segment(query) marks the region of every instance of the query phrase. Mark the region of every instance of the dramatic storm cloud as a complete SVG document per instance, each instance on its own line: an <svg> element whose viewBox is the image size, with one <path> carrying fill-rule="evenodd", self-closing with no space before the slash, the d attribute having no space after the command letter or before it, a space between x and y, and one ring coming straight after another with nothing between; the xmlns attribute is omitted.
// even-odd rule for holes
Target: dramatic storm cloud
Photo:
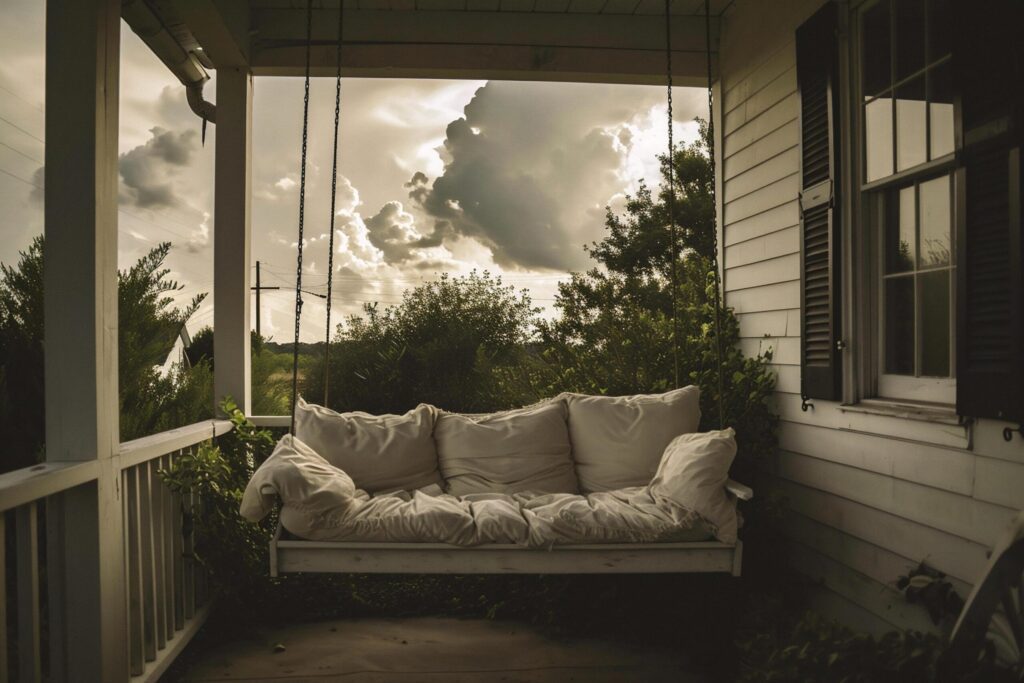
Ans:
<svg viewBox="0 0 1024 683"><path fill-rule="evenodd" d="M586 267L586 258L581 245L601 235L604 207L636 184L635 169L630 163L630 153L636 142L639 120L650 122L650 111L664 95L656 89L566 84L491 82L477 91L460 118L448 124L442 150L445 170L430 184L426 174L417 172L407 184L410 196L430 216L444 221L453 234L475 239L490 249L496 264L511 268L561 270ZM681 98L678 112L692 118L698 99Z"/></svg>
<svg viewBox="0 0 1024 683"><path fill-rule="evenodd" d="M199 135L193 130L177 133L156 127L151 130L151 139L121 156L119 166L123 186L121 196L121 203L134 205L141 208L174 207L179 204L171 180L190 166L192 155L199 145Z"/></svg>

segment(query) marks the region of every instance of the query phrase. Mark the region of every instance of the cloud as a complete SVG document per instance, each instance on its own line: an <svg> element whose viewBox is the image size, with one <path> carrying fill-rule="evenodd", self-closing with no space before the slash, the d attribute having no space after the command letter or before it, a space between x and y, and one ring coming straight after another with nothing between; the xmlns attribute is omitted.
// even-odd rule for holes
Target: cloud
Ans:
<svg viewBox="0 0 1024 683"><path fill-rule="evenodd" d="M149 140L120 156L119 166L122 183L121 202L148 209L163 208L172 208L180 203L173 186L172 179L191 165L193 153L198 149L198 134L193 130L177 133L154 126Z"/></svg>
<svg viewBox="0 0 1024 683"><path fill-rule="evenodd" d="M416 172L405 185L413 205L443 224L442 243L459 237L475 240L490 250L495 263L505 268L552 270L580 269L588 264L582 246L603 234L604 207L639 182L637 166L631 162L631 151L653 126L651 113L659 107L664 94L658 89L566 84L491 82L478 89L460 117L448 125L440 155L445 169L431 182L424 172ZM677 111L680 116L696 113L688 97L678 102Z"/></svg>
<svg viewBox="0 0 1024 683"><path fill-rule="evenodd" d="M365 221L368 238L373 245L381 251L386 261L393 263L408 260L422 236L416 229L413 215L405 211L401 202L392 201L385 204L377 214Z"/></svg>
<svg viewBox="0 0 1024 683"><path fill-rule="evenodd" d="M38 206L42 206L44 202L45 192L45 167L40 165L32 175L32 188L30 192L30 200Z"/></svg>

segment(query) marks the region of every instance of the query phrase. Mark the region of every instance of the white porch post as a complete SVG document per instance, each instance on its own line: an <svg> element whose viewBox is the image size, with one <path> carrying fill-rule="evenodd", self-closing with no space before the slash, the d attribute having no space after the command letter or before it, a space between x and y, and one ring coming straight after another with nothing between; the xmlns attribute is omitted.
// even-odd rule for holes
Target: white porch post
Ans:
<svg viewBox="0 0 1024 683"><path fill-rule="evenodd" d="M219 402L224 396L231 395L245 415L251 412L250 387L250 293L252 77L248 70L243 68L220 68L217 72L217 103L214 227L214 315L215 400Z"/></svg>
<svg viewBox="0 0 1024 683"><path fill-rule="evenodd" d="M119 446L118 387L117 223L120 2L116 0L48 0L46 12L45 291L45 351L46 456L48 461L99 460L98 480L49 499L47 510L52 663L54 680L115 681L128 679L122 509L118 471L112 458Z"/></svg>

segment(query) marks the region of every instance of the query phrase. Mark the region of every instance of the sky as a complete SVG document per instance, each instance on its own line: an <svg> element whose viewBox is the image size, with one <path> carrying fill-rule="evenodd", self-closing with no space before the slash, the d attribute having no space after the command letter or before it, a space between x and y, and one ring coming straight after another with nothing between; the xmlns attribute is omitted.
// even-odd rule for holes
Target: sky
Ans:
<svg viewBox="0 0 1024 683"><path fill-rule="evenodd" d="M661 87L527 82L366 79L343 80L332 319L359 312L365 302L398 303L404 290L447 273L492 272L509 284L529 289L536 304L550 316L557 285L568 273L592 267L582 246L602 238L606 205L617 211L642 180L658 185L657 155L666 148L665 91ZM122 24L120 119L119 266L124 269L162 241L173 243L167 266L183 288L176 298L183 305L199 292L212 292L214 146L217 126L210 125L203 145L200 120L187 108L184 89L127 26ZM0 13L0 262L11 264L43 229L44 29L43 3L36 0L4 0ZM303 79L262 77L254 85L252 255L261 262L264 284L291 287L295 281ZM303 285L313 291L325 293L328 259L334 80L321 78L312 81L311 90ZM275 341L290 341L293 331L294 292L282 290L262 294L262 330ZM706 98L699 89L674 90L675 136L678 145L696 138L695 116L705 116ZM302 340L322 340L325 330L324 301L307 295L302 318ZM211 295L189 323L190 332L213 322ZM205 94L215 102L215 75Z"/></svg>

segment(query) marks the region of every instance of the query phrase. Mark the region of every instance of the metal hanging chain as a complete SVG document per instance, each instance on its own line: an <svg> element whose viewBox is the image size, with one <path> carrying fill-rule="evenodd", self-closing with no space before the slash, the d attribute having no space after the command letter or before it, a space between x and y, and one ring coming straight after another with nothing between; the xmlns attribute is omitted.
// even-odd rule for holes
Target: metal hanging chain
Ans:
<svg viewBox="0 0 1024 683"><path fill-rule="evenodd" d="M721 280L718 257L717 214L717 200L715 186L716 167L715 163L713 94L710 8L710 0L705 0L705 27L706 61L708 108L708 143L712 174L711 194L712 216L713 275L714 285L714 314L717 367L719 429L725 428L724 405L724 382L723 378L724 368L722 344L721 307Z"/></svg>
<svg viewBox="0 0 1024 683"><path fill-rule="evenodd" d="M309 112L311 32L312 28L312 0L308 0L306 11L306 34L303 125L302 136L297 248L296 295L292 379L291 415L290 433L294 435L295 427L295 417L298 393L298 380L297 375L298 367L301 312L303 303L302 296L302 275L304 232L304 220Z"/></svg>
<svg viewBox="0 0 1024 683"><path fill-rule="evenodd" d="M331 319L335 230L337 182L339 139L341 83L343 25L343 0L339 5L337 35L336 68L336 84L333 141L333 149L334 153L332 169L331 188L329 244L326 307L326 324L324 358L323 394L323 405L328 406L329 388L329 361L331 337Z"/></svg>
<svg viewBox="0 0 1024 683"><path fill-rule="evenodd" d="M677 228L674 216L674 210L676 201L674 171L673 102L672 47L670 0L665 0L666 54L667 92L668 173L669 195L669 228L671 244L671 274L672 334L672 346L675 388L679 388L678 297L678 255Z"/></svg>

